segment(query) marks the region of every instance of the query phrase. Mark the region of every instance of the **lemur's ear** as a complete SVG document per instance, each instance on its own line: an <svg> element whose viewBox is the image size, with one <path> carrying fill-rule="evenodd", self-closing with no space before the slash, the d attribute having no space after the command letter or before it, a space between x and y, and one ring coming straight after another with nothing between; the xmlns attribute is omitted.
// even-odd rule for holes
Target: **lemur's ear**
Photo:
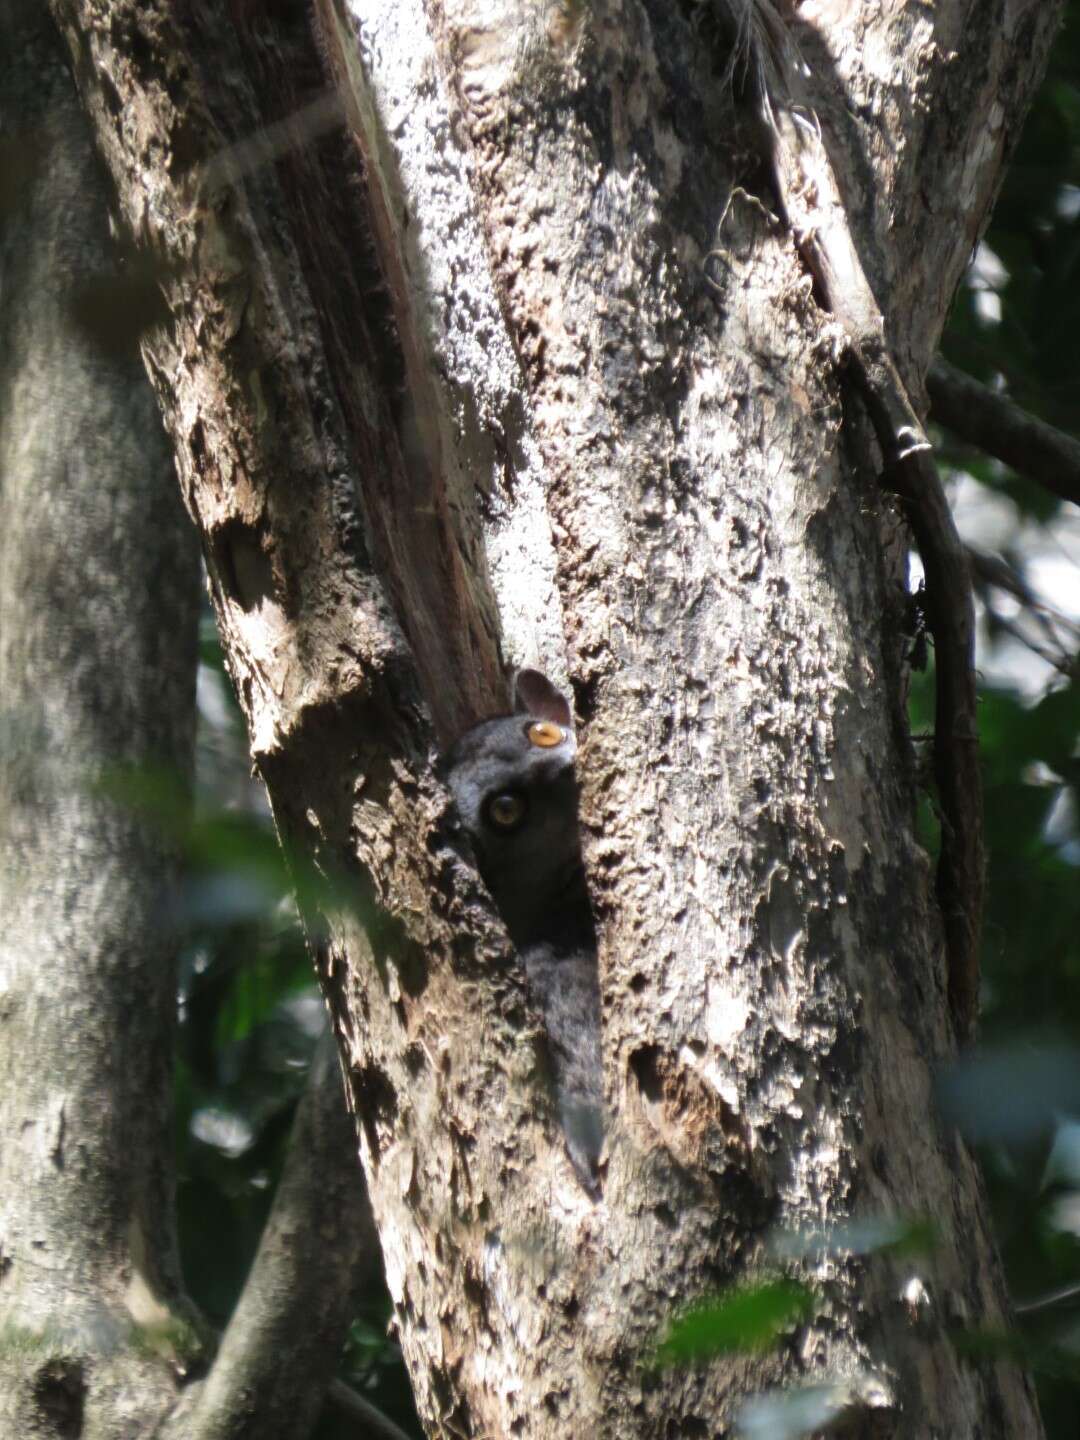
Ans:
<svg viewBox="0 0 1080 1440"><path fill-rule="evenodd" d="M516 674L514 690L516 711L551 721L569 730L574 729L571 708L567 697L550 682L542 673L534 669L523 669Z"/></svg>

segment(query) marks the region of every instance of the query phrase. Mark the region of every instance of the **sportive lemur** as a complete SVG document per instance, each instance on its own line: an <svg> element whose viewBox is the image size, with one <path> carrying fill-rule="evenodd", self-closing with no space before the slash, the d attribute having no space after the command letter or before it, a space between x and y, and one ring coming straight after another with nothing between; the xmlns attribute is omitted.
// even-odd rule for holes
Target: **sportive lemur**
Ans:
<svg viewBox="0 0 1080 1440"><path fill-rule="evenodd" d="M525 668L515 678L515 714L485 721L466 732L447 753L441 769L456 804L459 823L472 844L478 866L524 965L530 991L544 1021L561 1124L574 1168L591 1194L597 1191L597 1163L603 1138L600 1006L595 927L586 886L580 845L574 765L577 747L570 705L566 697L540 672Z"/></svg>

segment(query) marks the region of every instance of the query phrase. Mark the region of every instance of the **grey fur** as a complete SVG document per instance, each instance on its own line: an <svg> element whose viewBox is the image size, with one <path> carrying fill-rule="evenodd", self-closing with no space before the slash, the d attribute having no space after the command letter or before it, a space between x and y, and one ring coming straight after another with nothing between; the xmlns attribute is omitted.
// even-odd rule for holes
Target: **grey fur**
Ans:
<svg viewBox="0 0 1080 1440"><path fill-rule="evenodd" d="M515 686L516 714L483 722L462 735L445 759L442 772L455 801L462 830L468 835L481 872L523 962L531 994L545 1022L560 1118L571 1160L589 1193L597 1193L597 1166L603 1135L600 1005L595 931L581 857L574 765L577 747L568 700L539 671L520 671ZM493 799L509 796L526 807L518 825L502 829L490 818ZM558 743L540 747L529 740L529 728L539 720L558 725L564 734Z"/></svg>

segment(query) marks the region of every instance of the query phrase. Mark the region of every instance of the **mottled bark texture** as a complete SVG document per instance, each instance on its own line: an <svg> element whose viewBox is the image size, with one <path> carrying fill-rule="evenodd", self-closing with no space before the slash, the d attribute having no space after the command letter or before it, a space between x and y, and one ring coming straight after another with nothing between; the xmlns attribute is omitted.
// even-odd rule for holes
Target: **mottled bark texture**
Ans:
<svg viewBox="0 0 1080 1440"><path fill-rule="evenodd" d="M974 1165L933 1109L932 1070L951 1050L941 923L913 825L913 782L903 709L903 532L877 481L881 457L843 364L850 336L821 308L799 247L779 217L767 147L741 98L729 24L709 6L647 0L553 4L464 0L318 0L319 65L300 8L53 0L129 227L157 264L173 321L145 346L208 558L221 632L283 840L326 884L305 894L352 1088L376 1220L421 1414L437 1436L725 1434L748 1394L773 1385L829 1381L853 1433L1014 1437L1040 1429L1025 1379L1005 1364L965 1364L946 1339L952 1323L1002 1324L1003 1294ZM1046 0L998 0L973 20L962 0L927 7L847 1L790 15L855 240L904 383L916 396L951 294L982 223L1056 21ZM602 1199L594 1204L575 1181L553 1120L543 1055L519 971L475 875L439 838L445 798L431 776L433 749L505 699L502 660L538 663L573 684L580 723L587 859L600 924L606 1080L612 1120ZM931 1217L941 1238L932 1262L859 1257L822 1243L793 1268L818 1285L819 1309L776 1350L684 1370L650 1371L649 1346L676 1306L759 1272L773 1227L803 1231L881 1213ZM327 75L341 93L348 127L312 133ZM296 110L293 146L253 147L246 138Z"/></svg>
<svg viewBox="0 0 1080 1440"><path fill-rule="evenodd" d="M168 777L181 805L190 782L198 604L197 538L183 509L159 410L134 344L145 286L130 264L119 270L108 235L107 188L52 20L36 0L0 4L0 129L4 183L0 240L0 941L0 1434L58 1440L133 1440L152 1435L300 1440L321 1410L360 1285L377 1262L336 1055L324 1053L312 1072L262 1246L217 1355L182 1291L173 1210L172 1040L175 1017L175 855L167 837L184 816L146 817L113 796L119 776ZM359 1397L342 1397L372 1435L402 1437Z"/></svg>
<svg viewBox="0 0 1080 1440"><path fill-rule="evenodd" d="M194 1338L180 1283L173 1210L171 1102L176 950L170 909L176 860L162 827L111 795L119 773L168 773L183 794L192 759L198 582L197 549L178 498L168 445L136 349L118 350L111 316L92 307L117 279L107 231L106 186L54 27L39 5L1 6L0 107L5 182L0 249L0 1144L0 1433L51 1436L144 1436L174 1397Z"/></svg>

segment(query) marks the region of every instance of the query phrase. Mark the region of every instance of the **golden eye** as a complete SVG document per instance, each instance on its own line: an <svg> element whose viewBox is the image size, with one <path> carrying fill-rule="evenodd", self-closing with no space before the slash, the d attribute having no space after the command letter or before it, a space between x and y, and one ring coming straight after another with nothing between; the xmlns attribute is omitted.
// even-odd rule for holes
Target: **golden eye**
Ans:
<svg viewBox="0 0 1080 1440"><path fill-rule="evenodd" d="M507 792L494 795L487 804L487 815L492 824L504 830L516 828L524 819L527 807L523 796L513 792Z"/></svg>
<svg viewBox="0 0 1080 1440"><path fill-rule="evenodd" d="M565 731L558 725L549 721L537 721L528 725L526 729L526 735L532 745L543 748L549 748L557 745L562 742L565 737Z"/></svg>

